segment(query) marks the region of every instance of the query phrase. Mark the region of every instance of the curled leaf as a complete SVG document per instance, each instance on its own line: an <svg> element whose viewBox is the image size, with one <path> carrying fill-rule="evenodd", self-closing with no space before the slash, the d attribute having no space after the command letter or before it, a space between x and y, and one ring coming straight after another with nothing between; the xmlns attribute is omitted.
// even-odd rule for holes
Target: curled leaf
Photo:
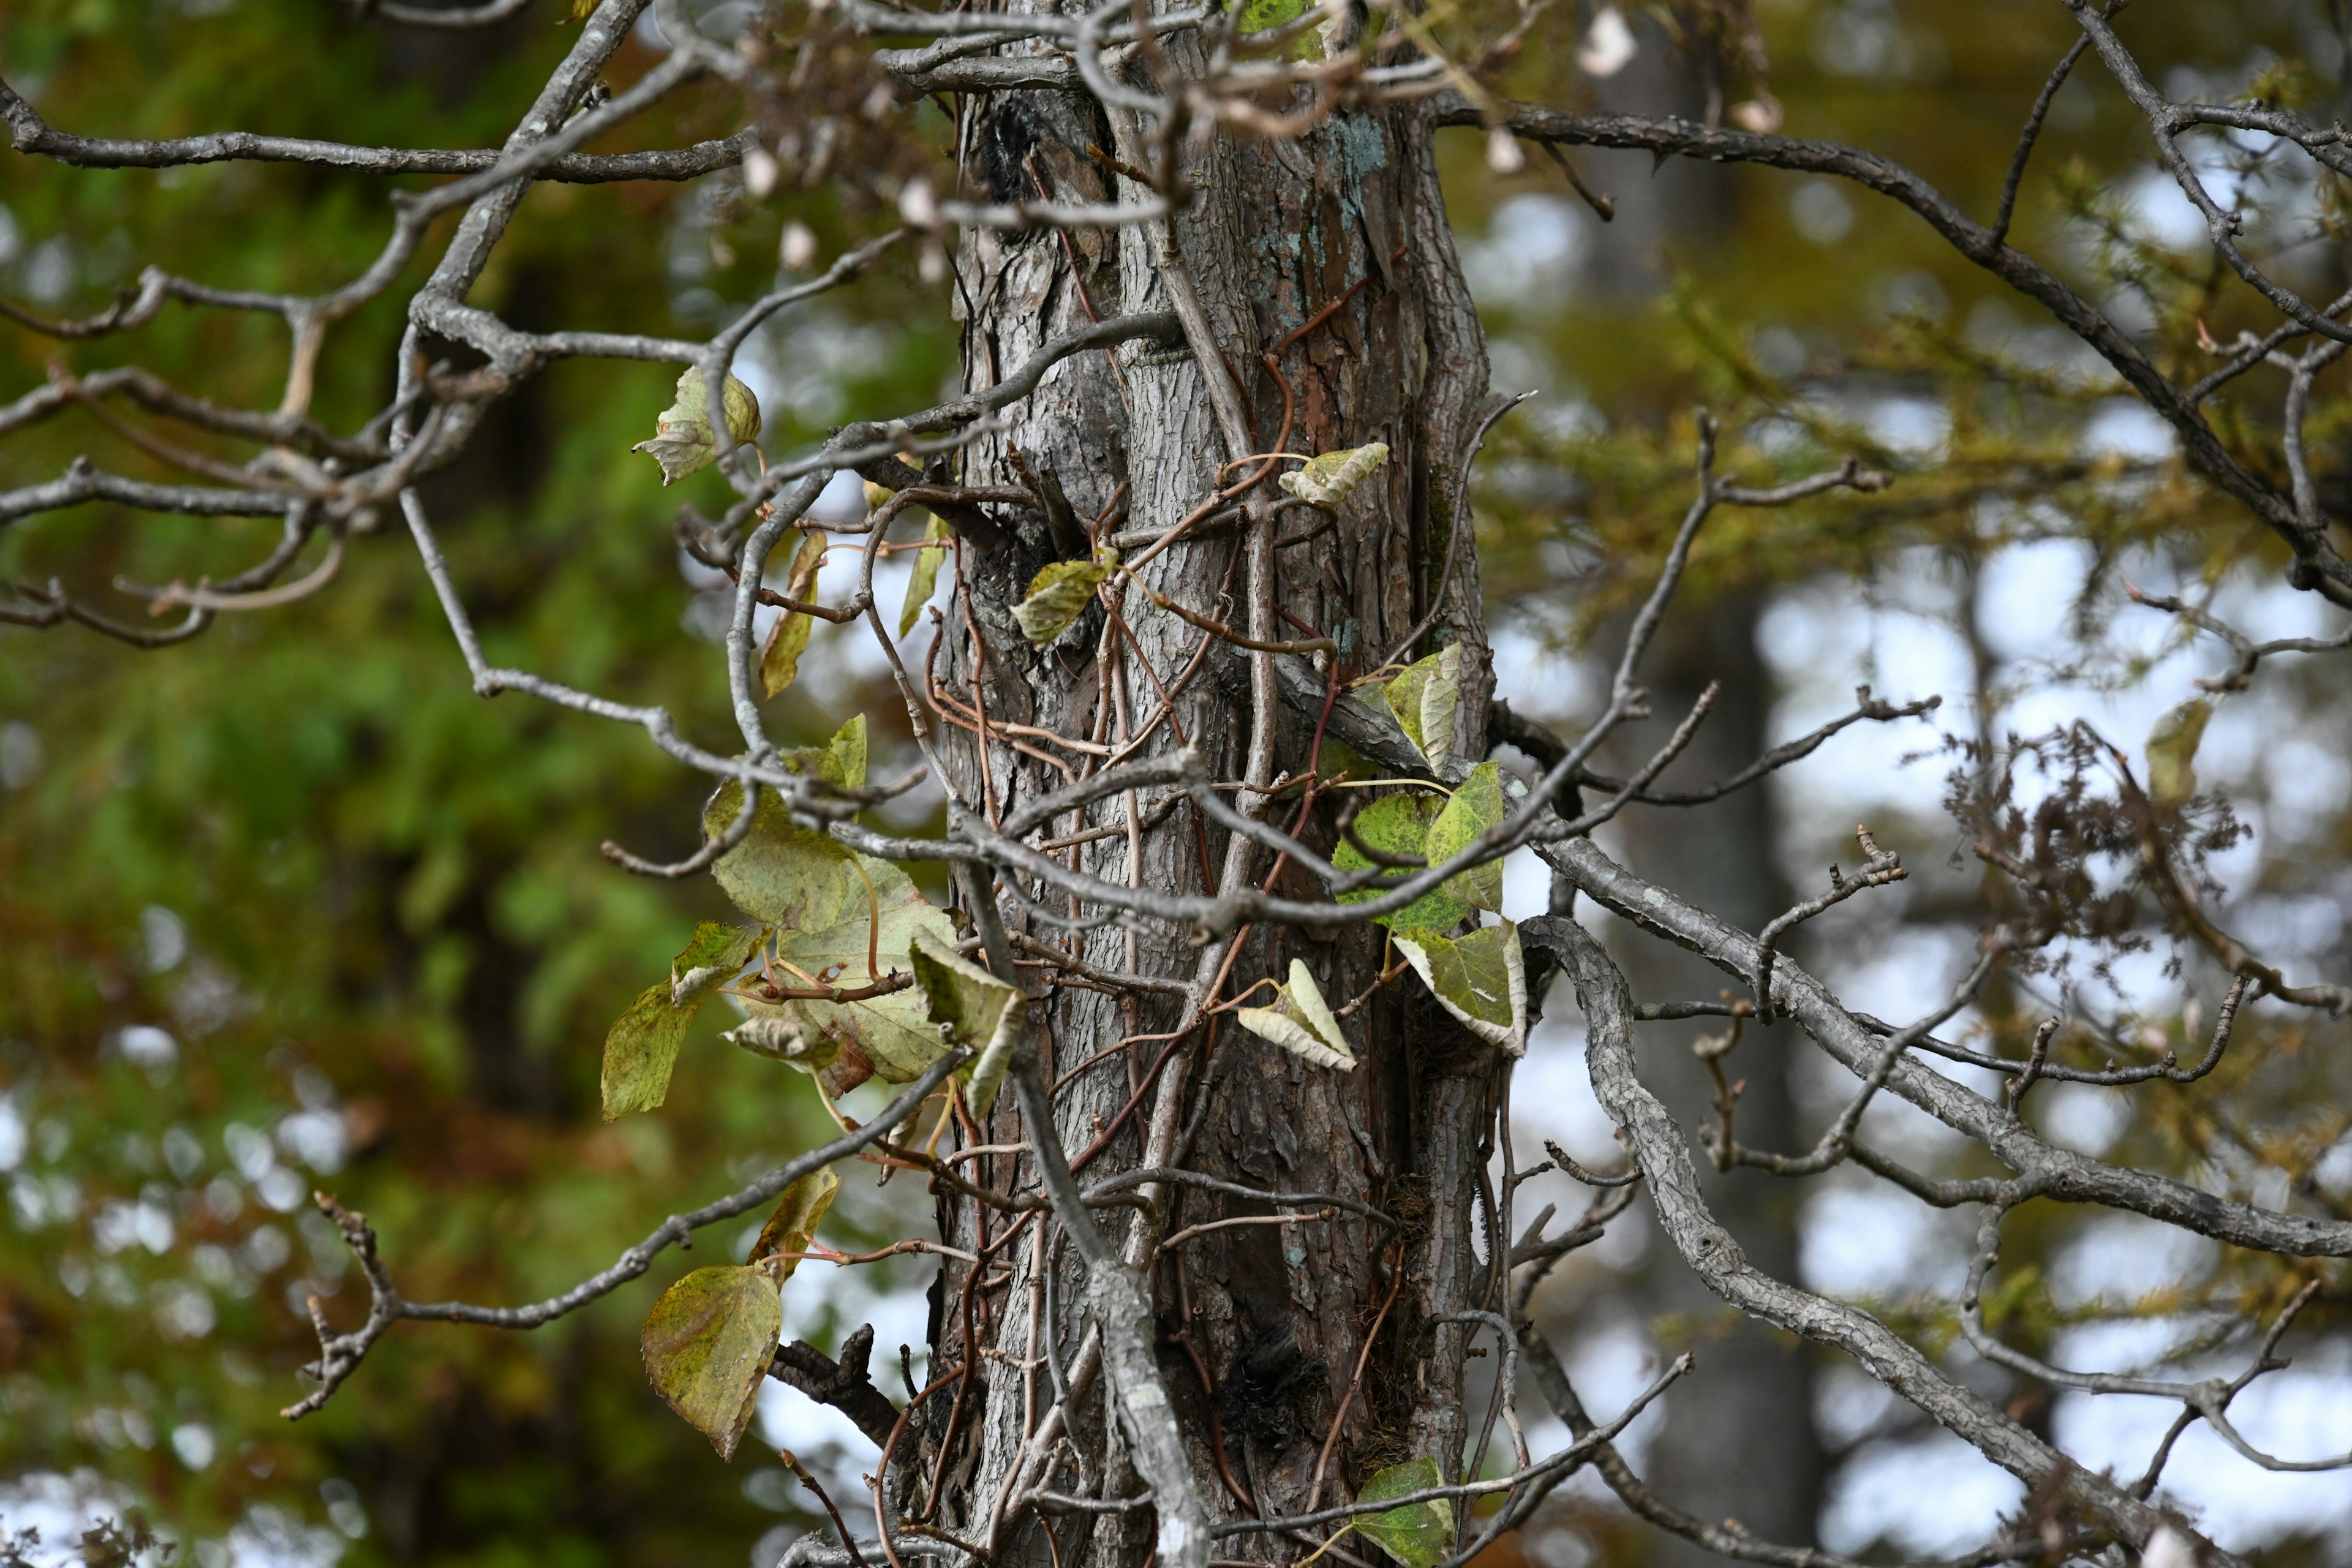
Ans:
<svg viewBox="0 0 2352 1568"><path fill-rule="evenodd" d="M1462 784L1430 826L1423 855L1432 866L1443 864L1460 855L1487 829L1502 820L1506 805L1496 763L1480 763ZM1468 906L1500 912L1503 891L1503 866L1498 859L1448 879L1442 889L1450 897Z"/></svg>
<svg viewBox="0 0 2352 1568"><path fill-rule="evenodd" d="M1315 1064L1342 1071L1351 1070L1358 1065L1338 1021L1323 997L1310 971L1301 960L1292 959L1287 984L1277 987L1278 1002L1274 1008L1237 1008L1236 1018L1252 1032Z"/></svg>
<svg viewBox="0 0 2352 1568"><path fill-rule="evenodd" d="M677 380L674 403L656 416L656 437L631 447L655 456L662 469L665 486L709 466L716 458L717 447L708 410L707 379L699 367L690 365ZM723 395L726 425L738 446L757 437L762 426L757 399L749 387L730 374L725 380Z"/></svg>
<svg viewBox="0 0 2352 1568"><path fill-rule="evenodd" d="M1385 444L1376 441L1359 447L1332 451L1308 460L1301 469L1283 475L1277 482L1286 492L1318 506L1335 509L1351 490L1387 459L1390 449Z"/></svg>
<svg viewBox="0 0 2352 1568"><path fill-rule="evenodd" d="M796 1255L808 1251L816 1229L839 1191L840 1180L829 1164L787 1186L752 1247L748 1263L764 1266L780 1287L795 1270L800 1260Z"/></svg>
<svg viewBox="0 0 2352 1568"><path fill-rule="evenodd" d="M1462 651L1459 644L1451 644L1442 651L1418 661L1382 687L1383 694L1398 722L1433 768L1442 773L1452 748L1455 712L1458 707Z"/></svg>
<svg viewBox="0 0 2352 1568"><path fill-rule="evenodd" d="M1358 815L1350 827L1354 837L1373 849L1390 856L1428 858L1427 850L1432 826L1442 811L1443 798L1427 791L1409 790L1383 797ZM1452 893L1454 879L1425 894L1394 914L1374 917L1376 922L1398 931L1448 930L1462 922L1468 907ZM1341 870L1361 870L1375 864L1344 839L1333 852L1332 864ZM1364 889L1339 895L1340 902L1360 902L1381 896L1379 889ZM1393 868L1391 874L1405 874L1406 868Z"/></svg>
<svg viewBox="0 0 2352 1568"><path fill-rule="evenodd" d="M1452 1553L1454 1521L1450 1500L1440 1498L1356 1518L1355 1529L1407 1568L1431 1568ZM1423 1457L1377 1472L1358 1494L1358 1503L1369 1503L1444 1486L1444 1479L1433 1458Z"/></svg>
<svg viewBox="0 0 2352 1568"><path fill-rule="evenodd" d="M2176 805L2194 795L2198 784L2193 763L2212 709L2210 701L2201 698L2182 703L2162 715L2152 729L2146 743L2149 797L2162 805Z"/></svg>
<svg viewBox="0 0 2352 1568"><path fill-rule="evenodd" d="M760 1014L751 1016L734 1029L722 1034L719 1037L748 1051L777 1059L814 1074L830 1067L841 1052L837 1041L814 1040L794 1018L779 1014Z"/></svg>
<svg viewBox="0 0 2352 1568"><path fill-rule="evenodd" d="M710 990L736 974L765 935L761 929L702 922L686 950L674 960L669 982L646 988L612 1026L604 1042L601 1079L604 1116L610 1121L628 1111L654 1110L663 1104L683 1037Z"/></svg>
<svg viewBox="0 0 2352 1568"><path fill-rule="evenodd" d="M786 609L781 613L763 647L760 668L764 697L772 698L789 687L796 677L798 660L808 646L814 624L813 616ZM804 534L787 577L786 596L806 602L813 602L817 576L826 551L827 536L820 530L811 530Z"/></svg>
<svg viewBox="0 0 2352 1568"><path fill-rule="evenodd" d="M641 1354L654 1387L673 1409L709 1438L722 1458L730 1460L748 1426L782 1327L778 1286L764 1269L748 1267L711 1267L690 1272L663 1294L646 1321L641 1337Z"/></svg>
<svg viewBox="0 0 2352 1568"><path fill-rule="evenodd" d="M1027 1028L1025 995L955 952L952 938L926 928L916 932L908 945L908 957L928 1005L928 1018L950 1039L979 1053L967 1067L971 1108L975 1117L985 1118L991 1110L1013 1054Z"/></svg>
<svg viewBox="0 0 2352 1568"><path fill-rule="evenodd" d="M1506 921L1455 939L1427 930L1395 936L1395 944L1442 1005L1475 1035L1515 1057L1524 1055L1528 1010L1524 961L1516 924Z"/></svg>
<svg viewBox="0 0 2352 1568"><path fill-rule="evenodd" d="M928 518L924 539L942 541L941 544L917 551L913 571L909 578L899 617L898 635L902 639L909 634L936 590L939 573L946 553L944 542L949 536L947 529L935 513Z"/></svg>
<svg viewBox="0 0 2352 1568"><path fill-rule="evenodd" d="M1042 569L1033 580L1023 601L1013 610L1015 620L1033 645L1041 648L1052 643L1079 616L1116 564L1117 552L1105 551L1103 559L1055 562Z"/></svg>

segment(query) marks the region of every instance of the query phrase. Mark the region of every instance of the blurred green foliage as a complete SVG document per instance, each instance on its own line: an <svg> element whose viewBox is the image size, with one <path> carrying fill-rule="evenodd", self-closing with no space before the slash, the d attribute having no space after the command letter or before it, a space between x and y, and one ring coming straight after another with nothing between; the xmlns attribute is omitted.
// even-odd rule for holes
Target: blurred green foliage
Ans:
<svg viewBox="0 0 2352 1568"><path fill-rule="evenodd" d="M324 1412L290 1426L276 1415L309 1388L294 1370L317 1353L301 1298L313 1290L339 1329L356 1325L367 1293L307 1198L319 1186L369 1215L409 1296L519 1302L568 1288L677 1208L730 1188L830 1129L801 1075L716 1043L723 1008L698 1024L667 1110L607 1126L598 1117L598 1055L606 1026L723 900L710 884L636 881L597 855L606 837L665 857L692 847L703 789L628 728L476 695L398 520L355 548L330 590L275 613L226 617L194 643L144 654L76 628L0 631L0 700L15 786L0 792L0 1090L24 1134L0 1230L0 1476L94 1470L184 1541L217 1541L258 1504L303 1527L364 1529L346 1562L602 1564L738 1561L798 1491L742 1492L758 1456L724 1468L646 1384L636 1328L661 1286L737 1238L719 1233L595 1308L529 1336L404 1325ZM669 524L678 501L721 504L715 475L664 494L655 463L630 452L671 395L674 368L601 362L560 365L498 410L462 463L426 489L492 659L672 711L686 732L724 748L729 729L715 647L680 629L690 598ZM152 137L235 128L395 146L495 146L572 37L548 5L488 34L431 35L355 20L336 5L142 5L27 0L0 19L6 74L55 125L89 134ZM318 290L363 268L389 227L383 180L271 164L91 173L0 152L0 195L18 243L0 289L49 315L90 314L151 261L218 287ZM695 187L632 184L535 190L474 297L524 323L703 336L719 312L771 287L781 226L796 217L835 244L845 222L830 193L711 213ZM144 519L90 506L0 531L0 574L103 597L112 577L162 582L236 572L276 541L276 520ZM275 317L171 307L141 332L72 344L0 326L0 397L38 386L51 361L79 373L132 361L226 405L276 406L287 345ZM880 322L886 352L846 373L845 415L924 403L953 367L943 305L908 264L834 307ZM387 400L400 306L430 258L330 339L315 413L349 430ZM49 479L77 453L144 478L177 478L79 413L13 437L0 452L0 487ZM608 149L667 146L734 130L736 107L688 93ZM781 736L819 740L867 693L796 691L774 705ZM822 434L787 407L769 411L772 452ZM846 1239L878 1228L873 1205L835 1220ZM654 58L633 42L614 68L633 76ZM235 462L250 449L189 440Z"/></svg>

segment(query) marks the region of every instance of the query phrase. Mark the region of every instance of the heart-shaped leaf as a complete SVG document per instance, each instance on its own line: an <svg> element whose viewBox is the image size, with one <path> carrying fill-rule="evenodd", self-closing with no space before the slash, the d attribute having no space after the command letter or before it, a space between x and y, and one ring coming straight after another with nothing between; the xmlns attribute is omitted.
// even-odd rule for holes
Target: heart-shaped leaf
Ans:
<svg viewBox="0 0 2352 1568"><path fill-rule="evenodd" d="M1410 790L1384 796L1359 814L1350 826L1354 837L1374 850L1391 856L1426 858L1431 828L1443 808L1443 798L1423 790ZM1422 896L1399 912L1373 919L1396 931L1451 929L1465 918L1468 907L1451 893L1452 881ZM1343 839L1332 855L1333 865L1342 870L1364 869L1375 864ZM1340 895L1341 901L1359 902L1381 896L1378 889L1360 889ZM1402 874L1402 868L1391 868L1391 874Z"/></svg>
<svg viewBox="0 0 2352 1568"><path fill-rule="evenodd" d="M644 1363L656 1390L684 1418L709 1439L723 1459L730 1459L748 1425L780 1338L782 1321L778 1284L763 1268L722 1266L698 1269L681 1279L661 1296L644 1327L640 1343Z"/></svg>

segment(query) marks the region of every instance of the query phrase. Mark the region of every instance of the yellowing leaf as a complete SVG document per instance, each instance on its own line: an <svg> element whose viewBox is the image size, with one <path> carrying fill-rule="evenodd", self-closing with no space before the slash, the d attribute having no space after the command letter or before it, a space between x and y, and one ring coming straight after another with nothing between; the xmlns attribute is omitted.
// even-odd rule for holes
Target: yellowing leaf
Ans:
<svg viewBox="0 0 2352 1568"><path fill-rule="evenodd" d="M1499 1047L1514 1057L1524 1055L1528 1007L1523 955L1515 924L1507 920L1455 940L1426 929L1395 936L1395 944L1442 1005L1479 1037Z"/></svg>
<svg viewBox="0 0 2352 1568"><path fill-rule="evenodd" d="M1462 655L1460 645L1454 644L1414 664L1382 687L1384 697L1401 726L1434 769L1442 773L1452 748L1454 718L1459 700L1459 683Z"/></svg>
<svg viewBox="0 0 2352 1568"><path fill-rule="evenodd" d="M863 787L867 776L868 742L866 718L861 712L845 722L824 748L799 748L783 755L782 765L796 775L814 776L846 788Z"/></svg>
<svg viewBox="0 0 2352 1568"><path fill-rule="evenodd" d="M1449 1500L1440 1498L1356 1518L1353 1527L1407 1568L1432 1568L1453 1552L1454 1516ZM1357 1496L1358 1503L1370 1503L1443 1486L1444 1482L1433 1459L1424 1457L1378 1471Z"/></svg>
<svg viewBox="0 0 2352 1568"><path fill-rule="evenodd" d="M1424 791L1412 790L1382 797L1355 817L1351 829L1355 837L1369 847L1386 855L1426 858L1431 826L1442 810L1442 797ZM1397 931L1451 929L1464 919L1468 909L1451 890L1454 879L1423 895L1395 914L1374 917L1376 921ZM1332 855L1333 865L1342 870L1360 870L1375 864L1343 839ZM1379 889L1366 889L1339 895L1341 902L1360 902L1381 896ZM1385 868L1392 875L1410 874L1405 868Z"/></svg>
<svg viewBox="0 0 2352 1568"><path fill-rule="evenodd" d="M1384 443L1373 442L1359 447L1332 451L1308 460L1301 469L1283 475L1277 483L1291 495L1318 506L1335 509L1360 482L1386 460L1390 449Z"/></svg>
<svg viewBox="0 0 2352 1568"><path fill-rule="evenodd" d="M809 1249L818 1226L838 1192L841 1184L833 1167L828 1165L791 1184L780 1196L779 1202L752 1247L748 1263L762 1264L780 1287L795 1270L801 1258L775 1255L804 1253Z"/></svg>
<svg viewBox="0 0 2352 1568"><path fill-rule="evenodd" d="M629 1111L654 1110L663 1104L683 1037L709 990L738 973L764 934L762 930L702 922L685 951L673 963L670 981L646 988L613 1026L604 1041L601 1081L604 1115L609 1121Z"/></svg>
<svg viewBox="0 0 2352 1568"><path fill-rule="evenodd" d="M779 791L764 788L761 791L750 835L713 864L713 876L738 907L757 921L789 931L821 929L846 918L853 900L863 906L866 887L856 872L856 853L825 834L795 825ZM719 787L705 808L705 837L719 838L733 826L741 807L741 785L732 780ZM891 867L887 874L903 882L905 874Z"/></svg>
<svg viewBox="0 0 2352 1568"><path fill-rule="evenodd" d="M1292 959L1287 984L1277 988L1278 1001L1274 1008L1237 1008L1236 1018L1249 1030L1315 1064L1342 1071L1353 1070L1357 1063L1338 1021L1323 997L1312 975L1302 961Z"/></svg>
<svg viewBox="0 0 2352 1568"><path fill-rule="evenodd" d="M2197 784L2193 763L2211 711L2211 702L2202 698L2182 703L2163 715L2152 729L2146 743L2149 797L2162 805L2176 805L2195 795Z"/></svg>
<svg viewBox="0 0 2352 1568"><path fill-rule="evenodd" d="M716 443L709 416L706 377L699 367L689 366L677 381L674 404L656 416L656 437L631 447L655 456L662 469L666 486L711 465L716 459ZM757 400L749 387L730 374L725 380L723 395L727 426L738 445L751 441L759 435L762 424Z"/></svg>
<svg viewBox="0 0 2352 1568"><path fill-rule="evenodd" d="M1487 829L1502 820L1506 804L1496 763L1480 763L1462 784L1431 826L1423 852L1431 866L1441 865L1459 856ZM1449 879L1443 886L1444 893L1466 905L1500 912L1503 890L1503 866L1498 859Z"/></svg>
<svg viewBox="0 0 2352 1568"><path fill-rule="evenodd" d="M782 1322L778 1284L761 1268L722 1266L697 1269L677 1281L659 1299L640 1336L642 1358L655 1388L677 1412L709 1439L723 1459L730 1459L750 1421L780 1336Z"/></svg>
<svg viewBox="0 0 2352 1568"><path fill-rule="evenodd" d="M789 609L781 613L762 649L761 675L764 697L773 698L790 686L796 676L798 660L809 644L815 618ZM822 531L806 531L789 571L785 596L805 602L814 602L817 576L826 550L827 537Z"/></svg>
<svg viewBox="0 0 2352 1568"><path fill-rule="evenodd" d="M921 611L935 593L939 573L946 554L946 548L943 542L939 546L923 549L916 552L913 571L909 578L899 617L898 635L902 639L910 633L919 617ZM945 541L949 536L947 529L936 514L929 514L925 531L924 539Z"/></svg>
<svg viewBox="0 0 2352 1568"><path fill-rule="evenodd" d="M1053 642L1077 618L1114 567L1116 553L1106 552L1107 559L1055 562L1047 565L1034 576L1023 601L1013 608L1014 618L1034 647L1044 647Z"/></svg>
<svg viewBox="0 0 2352 1568"><path fill-rule="evenodd" d="M690 1015L671 1005L671 986L664 982L645 989L610 1028L604 1043L601 1079L604 1116L608 1121L627 1111L651 1110L665 1102L667 1085Z"/></svg>
<svg viewBox="0 0 2352 1568"><path fill-rule="evenodd" d="M928 1005L928 1018L957 1044L979 1053L966 1068L971 1110L980 1119L989 1114L1013 1053L1027 1029L1025 995L954 951L953 938L919 928L909 942L908 957Z"/></svg>
<svg viewBox="0 0 2352 1568"><path fill-rule="evenodd" d="M947 1049L929 1017L928 998L919 985L871 997L844 1002L797 1000L782 1005L782 1014L803 1030L819 1052L828 1047L842 1055L854 1048L877 1075L892 1084L911 1081ZM918 934L926 932L951 945L953 928L945 912L925 902L900 872L898 891L880 900L880 927L873 930L861 903L854 918L822 931L778 940L779 958L822 984L858 989L874 983L868 966L870 928L872 958L884 976L913 972L909 948Z"/></svg>

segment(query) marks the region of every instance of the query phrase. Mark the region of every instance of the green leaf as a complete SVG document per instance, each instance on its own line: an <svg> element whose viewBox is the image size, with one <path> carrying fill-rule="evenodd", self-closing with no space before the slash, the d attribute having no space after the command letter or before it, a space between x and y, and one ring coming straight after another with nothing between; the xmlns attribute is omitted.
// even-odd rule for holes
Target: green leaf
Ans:
<svg viewBox="0 0 2352 1568"><path fill-rule="evenodd" d="M1415 663L1383 687L1384 698L1402 728L1434 769L1442 773L1452 747L1455 711L1458 706L1461 646L1454 643L1439 652Z"/></svg>
<svg viewBox="0 0 2352 1568"><path fill-rule="evenodd" d="M1478 765L1456 790L1430 827L1423 854L1432 866L1441 865L1457 857L1505 815L1506 803L1496 764L1490 762ZM1470 907L1500 911L1503 891L1503 865L1496 859L1449 879L1443 886L1445 894Z"/></svg>
<svg viewBox="0 0 2352 1568"><path fill-rule="evenodd" d="M840 1180L830 1164L793 1182L786 1188L751 1249L748 1263L762 1265L780 1287L796 1269L801 1258L773 1255L805 1253L809 1248L817 1227L839 1191Z"/></svg>
<svg viewBox="0 0 2352 1568"><path fill-rule="evenodd" d="M698 1269L675 1283L659 1300L643 1328L640 1351L652 1384L673 1409L709 1438L723 1459L730 1459L748 1425L779 1340L782 1325L779 1287L762 1268L722 1266Z"/></svg>
<svg viewBox="0 0 2352 1568"><path fill-rule="evenodd" d="M1314 1064L1343 1071L1352 1070L1358 1065L1338 1021L1323 997L1311 973L1301 960L1292 959L1287 984L1277 987L1278 1001L1274 1008L1237 1008L1236 1016L1244 1027Z"/></svg>
<svg viewBox="0 0 2352 1568"><path fill-rule="evenodd" d="M782 765L796 775L814 776L846 788L863 787L867 776L868 742L866 718L861 712L845 722L824 748L799 748L783 755Z"/></svg>
<svg viewBox="0 0 2352 1568"><path fill-rule="evenodd" d="M2163 715L2153 727L2146 742L2149 797L2162 805L2176 805L2194 795L2198 783L2193 763L2212 709L2210 701L2201 698L2182 703Z"/></svg>
<svg viewBox="0 0 2352 1568"><path fill-rule="evenodd" d="M1426 929L1395 936L1395 943L1442 1005L1478 1037L1517 1057L1524 1054L1528 1006L1523 957L1516 925L1506 921L1455 940Z"/></svg>
<svg viewBox="0 0 2352 1568"><path fill-rule="evenodd" d="M990 1112L1013 1052L1027 1029L1025 995L955 952L952 935L942 937L925 928L914 933L908 954L928 1004L928 1018L957 1044L979 1053L964 1069L970 1080L969 1097L973 1116L984 1119Z"/></svg>
<svg viewBox="0 0 2352 1568"><path fill-rule="evenodd" d="M786 930L819 930L848 918L853 902L864 905L866 884L857 876L856 853L824 833L793 824L782 795L775 789L761 790L752 827L745 838L713 864L713 875L737 907L757 921ZM741 784L730 780L717 789L705 809L705 839L719 838L732 826L741 808ZM905 874L888 867L886 876L905 883Z"/></svg>
<svg viewBox="0 0 2352 1568"><path fill-rule="evenodd" d="M601 1079L604 1118L609 1121L628 1111L650 1110L662 1105L690 1014L672 1006L670 984L659 983L643 991L609 1030L604 1042Z"/></svg>
<svg viewBox="0 0 2352 1568"><path fill-rule="evenodd" d="M677 382L674 404L656 416L656 437L631 447L655 456L662 469L665 487L715 462L716 443L709 416L706 377L699 367L688 366ZM762 426L757 399L749 387L730 374L725 378L723 396L727 426L738 445L754 440Z"/></svg>
<svg viewBox="0 0 2352 1568"><path fill-rule="evenodd" d="M646 988L611 1027L604 1043L601 1080L604 1117L609 1121L629 1111L648 1110L663 1105L682 1038L709 991L736 974L766 933L761 929L702 922L685 951L673 961L670 982Z"/></svg>
<svg viewBox="0 0 2352 1568"><path fill-rule="evenodd" d="M1433 1568L1453 1552L1454 1517L1450 1500L1440 1498L1356 1518L1353 1527L1407 1568ZM1378 1471L1357 1495L1358 1503L1370 1503L1444 1485L1434 1459L1425 1457Z"/></svg>
<svg viewBox="0 0 2352 1568"><path fill-rule="evenodd" d="M1099 586L1107 580L1117 559L1116 552L1105 552L1104 559L1050 563L1034 576L1023 601L1013 610L1014 618L1034 647L1044 647L1061 636L1084 610Z"/></svg>
<svg viewBox="0 0 2352 1568"><path fill-rule="evenodd" d="M936 590L938 575L947 552L943 543L939 547L924 549L916 552L914 569L909 578L899 617L898 635L902 639L909 634ZM928 515L924 539L944 541L949 537L948 529L936 513Z"/></svg>
<svg viewBox="0 0 2352 1568"><path fill-rule="evenodd" d="M1441 814L1443 797L1424 791L1411 790L1382 797L1354 818L1353 834L1371 848L1393 856L1426 857L1432 823ZM1468 909L1451 890L1454 879L1425 894L1395 914L1373 917L1380 923L1398 931L1450 929L1464 920ZM1363 869L1374 864L1343 839L1331 857L1334 866L1342 870ZM1360 902L1381 896L1380 889L1365 889L1339 895L1341 902Z"/></svg>
<svg viewBox="0 0 2352 1568"><path fill-rule="evenodd" d="M1278 481L1280 488L1294 496L1320 507L1336 508L1359 484L1386 460L1390 448L1383 443L1374 442L1357 447L1332 451L1308 460L1301 469L1283 475ZM1306 9L1300 3L1280 20L1287 21ZM1252 31L1248 10L1244 10L1243 31ZM1288 4L1290 0L1271 0L1274 5ZM1265 4L1267 0L1254 0L1254 4ZM1277 21L1264 26L1279 26Z"/></svg>
<svg viewBox="0 0 2352 1568"><path fill-rule="evenodd" d="M764 697L772 699L788 688L796 678L798 662L809 644L815 618L802 613L787 610L779 615L762 650L760 670ZM827 535L819 529L805 532L788 574L785 596L806 602L814 602L816 580L827 548Z"/></svg>

